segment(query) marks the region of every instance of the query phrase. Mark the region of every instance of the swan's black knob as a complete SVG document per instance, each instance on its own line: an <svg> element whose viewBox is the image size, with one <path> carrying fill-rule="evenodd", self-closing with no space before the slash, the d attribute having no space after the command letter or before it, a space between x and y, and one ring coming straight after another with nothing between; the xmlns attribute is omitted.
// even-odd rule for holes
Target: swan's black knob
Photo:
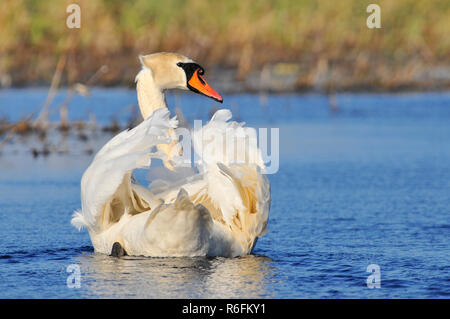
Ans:
<svg viewBox="0 0 450 319"><path fill-rule="evenodd" d="M112 247L111 254L110 256L117 257L119 258L123 256L127 255L125 250L124 250L122 246L119 242L115 242Z"/></svg>

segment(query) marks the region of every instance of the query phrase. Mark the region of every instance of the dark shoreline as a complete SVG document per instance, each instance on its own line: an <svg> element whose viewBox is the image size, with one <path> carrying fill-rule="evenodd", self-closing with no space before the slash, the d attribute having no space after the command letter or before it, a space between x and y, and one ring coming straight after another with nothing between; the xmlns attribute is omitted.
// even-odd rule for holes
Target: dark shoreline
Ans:
<svg viewBox="0 0 450 319"><path fill-rule="evenodd" d="M427 69L423 69L408 78L388 80L384 78L366 76L361 79L337 70L328 71L300 72L288 72L284 74L276 73L276 65L265 70L250 72L247 76L239 78L237 68L217 68L207 71L206 78L211 85L225 94L248 93L282 94L289 93L305 94L310 93L328 94L337 93L393 93L416 92L446 91L450 89L450 67L434 67ZM128 76L107 78L100 77L89 87L116 88L120 87L134 89L136 83ZM51 84L45 80L31 81L22 81L12 80L10 76L6 74L6 80L0 81L0 90L19 88L48 88ZM72 87L63 76L60 88L66 88ZM74 82L81 83L86 81ZM296 64L288 64L294 66Z"/></svg>
<svg viewBox="0 0 450 319"><path fill-rule="evenodd" d="M408 86L390 89L367 87L354 87L342 89L335 89L332 91L324 89L291 89L287 90L265 89L223 89L219 86L216 86L218 91L224 94L272 94L276 95L291 94L318 94L325 95L345 93L356 94L386 94L431 93L444 93L450 91L450 85L444 86L428 87ZM19 85L8 87L0 87L0 92L9 90L32 89L37 89L48 90L48 85L44 83L38 83L40 84L26 85ZM92 89L122 89L135 90L135 85L123 85L119 84L117 85L98 85L89 88ZM59 88L61 90L66 90L71 87L66 85ZM183 93L183 91L179 91L178 92Z"/></svg>

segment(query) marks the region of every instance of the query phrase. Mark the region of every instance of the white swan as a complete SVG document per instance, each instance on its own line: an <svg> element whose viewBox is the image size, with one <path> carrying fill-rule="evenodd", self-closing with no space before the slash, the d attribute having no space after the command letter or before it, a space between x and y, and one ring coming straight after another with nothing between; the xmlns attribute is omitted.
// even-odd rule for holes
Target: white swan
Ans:
<svg viewBox="0 0 450 319"><path fill-rule="evenodd" d="M227 110L218 110L207 125L192 133L195 152L202 156L202 161L196 168L195 174L172 181L157 181L157 191L139 185L132 176L133 169L150 167L152 158L162 159L167 168L174 171L173 175L180 171L177 159L183 150L177 139L177 118L170 119L163 91L172 88L188 89L222 102L221 96L208 85L202 76L204 72L203 68L187 57L172 53L157 53L141 57L142 70L136 77L139 107L145 120L133 129L122 132L110 140L96 155L81 179L81 192L82 210L75 212L71 222L76 228L87 227L95 252L118 255L169 256L217 256L232 257L250 253L258 238L266 232L270 203L270 188L268 180L261 172L264 166L259 149L253 143L240 152L234 152L234 144L223 146L222 140L227 134L237 138L250 138L256 135L255 129L244 127L242 123L230 122L231 112ZM245 159L237 163L235 154Z"/></svg>

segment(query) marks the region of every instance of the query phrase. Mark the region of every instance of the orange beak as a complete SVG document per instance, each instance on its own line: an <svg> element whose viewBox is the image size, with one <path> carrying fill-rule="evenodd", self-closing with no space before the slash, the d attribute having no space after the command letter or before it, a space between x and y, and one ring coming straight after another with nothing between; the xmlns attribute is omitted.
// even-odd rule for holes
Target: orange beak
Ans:
<svg viewBox="0 0 450 319"><path fill-rule="evenodd" d="M211 87L208 84L204 79L199 73L199 69L196 69L191 78L189 79L188 84L193 91L202 94L215 100L221 103L223 102L223 99L219 93L217 92Z"/></svg>

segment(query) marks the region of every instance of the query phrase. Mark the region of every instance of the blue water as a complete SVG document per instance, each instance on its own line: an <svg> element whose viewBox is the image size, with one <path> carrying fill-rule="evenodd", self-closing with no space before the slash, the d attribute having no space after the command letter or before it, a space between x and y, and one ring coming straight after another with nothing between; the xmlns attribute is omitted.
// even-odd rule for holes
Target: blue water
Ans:
<svg viewBox="0 0 450 319"><path fill-rule="evenodd" d="M280 170L269 177L272 189L272 204L268 234L259 239L253 255L231 259L221 258L156 258L128 257L120 259L94 254L86 231L78 232L70 224L71 213L80 207L79 181L93 156L76 150L84 145L69 141L70 154L55 154L34 159L28 150L39 141L23 138L17 139L5 148L0 156L0 298L93 298L116 297L195 298L450 298L450 93L411 94L337 94L339 112L330 112L328 97L320 95L225 95L224 107L230 108L237 119L256 127L278 127L280 131ZM71 120L87 119L89 112L95 113L98 122L105 123L113 118L124 124L128 121L129 109L137 103L134 91L122 89L96 89L87 97L76 97L70 105L69 116ZM46 96L46 91L38 89L0 91L0 117L16 120L39 108ZM209 114L218 104L193 94L168 95L168 104L180 107L188 120L209 118ZM366 284L369 264L379 264L381 276L381 288L369 289ZM66 268L72 264L79 265L81 273L81 288L68 288L66 281L69 275ZM86 142L96 150L110 137L99 134L95 141ZM65 98L64 92L56 97L55 106ZM51 116L57 121L56 112Z"/></svg>

